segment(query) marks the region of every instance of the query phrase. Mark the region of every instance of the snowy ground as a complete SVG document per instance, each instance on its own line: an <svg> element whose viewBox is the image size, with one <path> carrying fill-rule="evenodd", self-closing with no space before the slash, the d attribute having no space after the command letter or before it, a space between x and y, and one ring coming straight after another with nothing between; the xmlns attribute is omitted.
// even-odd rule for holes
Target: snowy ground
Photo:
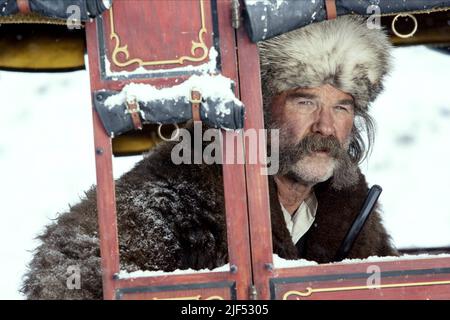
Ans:
<svg viewBox="0 0 450 320"><path fill-rule="evenodd" d="M385 212L384 218L397 246L401 248L442 246L450 246L450 205L447 198L450 194L450 93L449 88L450 56L422 47L411 47L395 49L395 69L386 84L386 91L376 102L372 109L374 117L378 125L374 151L368 163L362 166L367 172L369 182L381 185L384 190L380 198Z"/></svg>
<svg viewBox="0 0 450 320"><path fill-rule="evenodd" d="M0 72L0 100L2 104L2 115L0 119L0 214L3 221L0 225L0 299L21 299L18 288L27 263L36 244L33 238L58 212L62 212L77 201L95 180L89 88L89 80L86 71L64 74L24 74ZM448 75L450 71L450 57L421 47L396 50L396 69L387 84L387 90L373 107L374 116L379 125L375 148L369 162L362 165L370 182L379 184L385 189L380 199L384 207L386 224L398 247L417 247L450 245L450 210L446 198L450 192L450 176L448 139L450 135L450 94L448 90ZM115 177L131 168L140 157L114 159Z"/></svg>
<svg viewBox="0 0 450 320"><path fill-rule="evenodd" d="M26 265L32 256L30 252L38 243L33 239L56 214L67 210L69 204L75 204L87 189L95 183L95 176L89 84L88 72L79 72L63 74L27 74L0 72L0 96L2 115L0 119L0 213L2 221L0 225L0 275L0 299L9 299L22 298L17 291ZM114 159L115 177L130 169L139 157Z"/></svg>

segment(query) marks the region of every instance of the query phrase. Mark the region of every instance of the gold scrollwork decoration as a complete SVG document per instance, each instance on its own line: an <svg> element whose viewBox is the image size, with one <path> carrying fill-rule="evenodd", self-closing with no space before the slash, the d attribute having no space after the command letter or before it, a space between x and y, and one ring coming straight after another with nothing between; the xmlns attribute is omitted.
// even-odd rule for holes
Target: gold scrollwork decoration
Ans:
<svg viewBox="0 0 450 320"><path fill-rule="evenodd" d="M388 288L392 288L413 287L422 286L445 285L450 285L450 281L435 281L433 282L425 282L407 283L391 284L368 286L360 286L344 287L324 288L320 288L314 289L308 286L305 290L307 291L297 291L293 290L286 292L283 296L283 300L287 300L291 296L310 297L313 293L328 292L351 291L358 290L381 289Z"/></svg>
<svg viewBox="0 0 450 320"><path fill-rule="evenodd" d="M198 33L199 41L192 41L191 52L191 56L183 56L177 59L154 61L145 61L139 58L130 59L130 54L128 50L128 45L121 45L120 37L116 32L114 22L114 16L113 9L110 9L109 13L110 17L111 33L110 38L115 41L115 46L112 53L112 60L115 65L123 68L137 63L139 67L148 66L162 65L173 64L178 64L182 65L185 61L198 62L205 60L208 56L209 50L204 41L204 37L207 32L205 20L204 0L199 0L200 4L201 22L201 28ZM120 59L120 54L126 59L121 62ZM200 52L200 57L195 55Z"/></svg>
<svg viewBox="0 0 450 320"><path fill-rule="evenodd" d="M179 297L167 298L158 298L156 297L152 299L154 300L224 300L224 298L219 296L212 296L202 299L202 296L200 295L196 295L198 296Z"/></svg>

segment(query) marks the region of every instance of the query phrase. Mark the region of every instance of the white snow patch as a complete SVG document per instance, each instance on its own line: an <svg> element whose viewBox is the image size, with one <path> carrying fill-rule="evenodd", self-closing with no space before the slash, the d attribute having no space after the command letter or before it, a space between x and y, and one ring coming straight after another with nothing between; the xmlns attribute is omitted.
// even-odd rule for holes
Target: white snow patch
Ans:
<svg viewBox="0 0 450 320"><path fill-rule="evenodd" d="M226 103L231 101L237 105L243 105L236 97L232 89L232 80L221 75L193 75L186 81L178 85L160 89L148 84L137 84L133 83L125 86L121 92L113 96L108 97L105 102L106 106L111 109L124 103L131 97L135 98L138 102L164 101L169 99L178 100L185 100L187 103L191 94L191 90L195 89L199 91L204 99L209 99L219 103L216 109L216 115L227 115L231 113L230 109L226 107Z"/></svg>
<svg viewBox="0 0 450 320"><path fill-rule="evenodd" d="M418 255L403 255L398 257L388 256L386 257L372 256L365 259L345 259L339 262L335 262L330 264L348 264L374 262L380 262L399 261L418 260L425 259L446 258L450 258L450 254L442 254L434 255L424 254L420 254Z"/></svg>
<svg viewBox="0 0 450 320"><path fill-rule="evenodd" d="M201 273L224 272L230 272L230 266L231 265L227 264L220 267L211 270L209 269L194 270L192 269L178 270L178 269L172 272L156 271L143 271L141 270L129 273L126 271L121 270L118 275L118 279L126 279L146 277L152 277L172 275L176 275L197 274Z"/></svg>
<svg viewBox="0 0 450 320"><path fill-rule="evenodd" d="M339 262L335 262L326 264L321 264L324 265L347 264L365 263L380 262L399 261L403 261L423 259L449 258L450 258L450 254L440 254L436 255L422 254L419 255L405 255L397 257L391 256L386 257L372 256L365 259L345 259ZM303 259L293 260L287 260L280 257L274 253L273 258L274 268L293 268L302 267L317 266L320 265L316 262Z"/></svg>
<svg viewBox="0 0 450 320"><path fill-rule="evenodd" d="M95 156L93 138L91 95L89 85L89 75L87 71L81 71L66 73L25 73L0 71L1 102L3 106L0 121L0 193L2 197L0 204L0 215L4 222L0 224L0 274L6 275L0 278L0 300L25 298L18 292L27 265L32 258L33 250L39 243L35 238L57 215L69 209L69 204L75 205L89 188L96 183L95 168ZM114 158L113 163L114 178L118 178L122 173L128 171L143 156Z"/></svg>
<svg viewBox="0 0 450 320"><path fill-rule="evenodd" d="M280 257L276 254L274 254L273 257L273 263L275 268L291 268L302 267L318 265L318 263L314 261L309 261L304 259L292 260L287 260Z"/></svg>
<svg viewBox="0 0 450 320"><path fill-rule="evenodd" d="M450 150L449 146L450 128L450 95L448 90L450 67L450 55L440 53L423 46L415 46L393 49L394 67L390 77L386 79L385 90L370 108L377 125L376 137L373 152L370 157L361 167L370 184L378 184L384 189L379 201L382 206L384 223L398 248L446 247L450 245L450 206L447 200L450 193Z"/></svg>
<svg viewBox="0 0 450 320"><path fill-rule="evenodd" d="M266 6L269 6L271 10L279 10L280 7L286 3L287 3L287 0L247 0L246 3L247 6L252 6L262 4Z"/></svg>

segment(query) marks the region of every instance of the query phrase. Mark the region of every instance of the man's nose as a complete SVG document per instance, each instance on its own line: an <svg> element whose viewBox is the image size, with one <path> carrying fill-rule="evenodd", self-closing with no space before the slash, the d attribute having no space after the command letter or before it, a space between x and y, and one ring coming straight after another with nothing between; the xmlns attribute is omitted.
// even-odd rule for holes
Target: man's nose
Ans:
<svg viewBox="0 0 450 320"><path fill-rule="evenodd" d="M319 134L326 136L330 136L335 134L334 129L334 121L333 117L329 108L323 107L317 111L315 120L312 127L313 132Z"/></svg>

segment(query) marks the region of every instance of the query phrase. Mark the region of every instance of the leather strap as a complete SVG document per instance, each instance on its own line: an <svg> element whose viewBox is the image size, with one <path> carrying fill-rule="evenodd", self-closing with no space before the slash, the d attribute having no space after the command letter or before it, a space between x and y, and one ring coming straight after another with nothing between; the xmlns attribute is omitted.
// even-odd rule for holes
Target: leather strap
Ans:
<svg viewBox="0 0 450 320"><path fill-rule="evenodd" d="M325 2L326 6L327 18L328 20L332 20L337 18L337 11L336 4L335 0L326 0Z"/></svg>
<svg viewBox="0 0 450 320"><path fill-rule="evenodd" d="M18 8L20 13L25 14L31 13L30 5L29 4L29 0L16 0Z"/></svg>
<svg viewBox="0 0 450 320"><path fill-rule="evenodd" d="M140 109L136 99L131 99L126 102L127 106L127 110L128 112L131 116L133 124L135 130L142 130L143 127L142 122L140 118Z"/></svg>
<svg viewBox="0 0 450 320"><path fill-rule="evenodd" d="M201 121L200 113L200 109L202 100L202 97L200 92L194 89L191 92L191 100L190 100L192 107L192 119L195 121Z"/></svg>

